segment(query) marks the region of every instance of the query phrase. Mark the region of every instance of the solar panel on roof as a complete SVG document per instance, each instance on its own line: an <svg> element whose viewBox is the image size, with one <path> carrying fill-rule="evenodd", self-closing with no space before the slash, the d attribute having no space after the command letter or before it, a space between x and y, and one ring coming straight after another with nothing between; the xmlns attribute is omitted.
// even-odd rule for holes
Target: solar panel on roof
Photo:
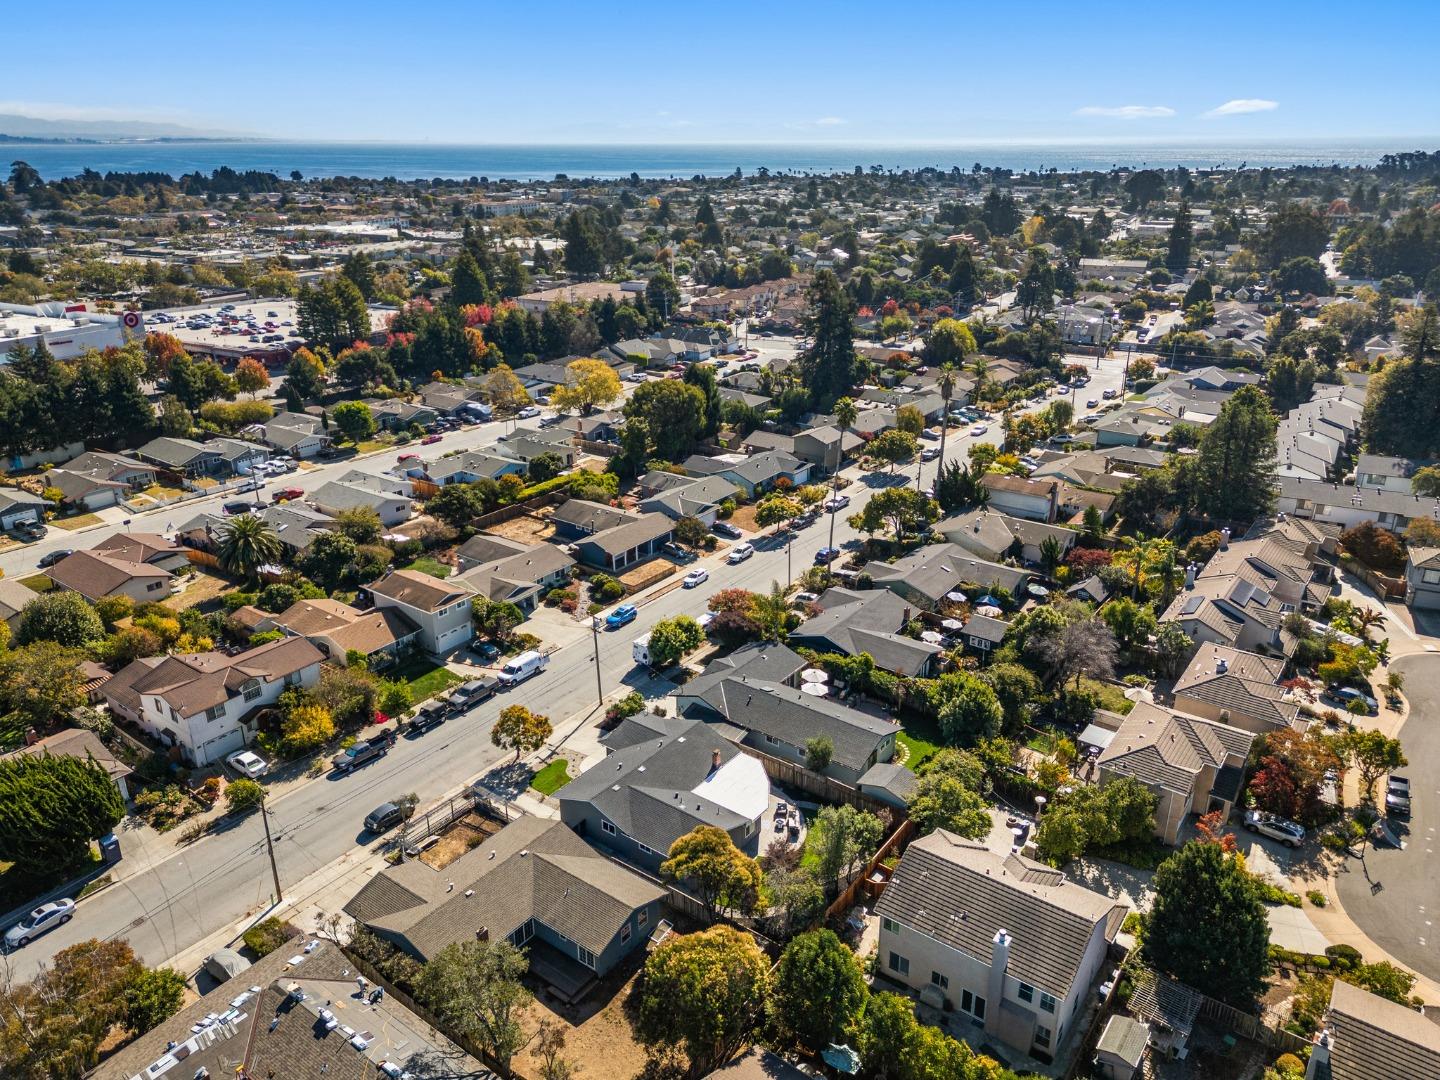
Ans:
<svg viewBox="0 0 1440 1080"><path fill-rule="evenodd" d="M1200 596L1192 596L1186 600L1181 612L1184 615L1191 615L1198 611L1204 602L1204 598Z"/></svg>

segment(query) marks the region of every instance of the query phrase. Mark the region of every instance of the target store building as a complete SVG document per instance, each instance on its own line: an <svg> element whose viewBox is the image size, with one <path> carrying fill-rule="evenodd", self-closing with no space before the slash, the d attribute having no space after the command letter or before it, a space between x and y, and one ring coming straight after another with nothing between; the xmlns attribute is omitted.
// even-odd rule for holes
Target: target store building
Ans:
<svg viewBox="0 0 1440 1080"><path fill-rule="evenodd" d="M35 349L43 343L58 360L73 360L87 350L123 346L129 340L144 338L145 328L142 313L135 311L109 313L88 310L85 303L48 302L32 306L0 303L0 364L8 362L9 354L21 347Z"/></svg>

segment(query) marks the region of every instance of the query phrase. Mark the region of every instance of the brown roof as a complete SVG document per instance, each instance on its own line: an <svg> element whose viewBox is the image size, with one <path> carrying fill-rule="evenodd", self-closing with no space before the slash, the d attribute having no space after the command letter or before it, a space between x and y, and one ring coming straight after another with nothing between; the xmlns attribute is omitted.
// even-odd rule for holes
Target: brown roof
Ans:
<svg viewBox="0 0 1440 1080"><path fill-rule="evenodd" d="M324 656L303 637L291 637L275 641L233 656L212 652L139 659L123 669L104 689L105 696L136 710L143 695L158 696L183 717L193 716L239 695L242 686L252 679L272 682L324 660Z"/></svg>
<svg viewBox="0 0 1440 1080"><path fill-rule="evenodd" d="M434 611L446 605L469 595L468 590L454 588L443 580L421 572L409 570L398 570L368 585L370 592L425 611Z"/></svg>
<svg viewBox="0 0 1440 1080"><path fill-rule="evenodd" d="M1228 762L1243 763L1256 735L1229 725L1162 708L1147 702L1138 702L1097 760L1101 768L1133 777L1143 783L1190 795L1195 779L1205 767L1221 768Z"/></svg>
<svg viewBox="0 0 1440 1080"><path fill-rule="evenodd" d="M92 551L77 551L48 569L46 573L56 584L76 592L91 600L97 600L113 593L133 579L169 579L172 575L164 569L141 562L127 560Z"/></svg>
<svg viewBox="0 0 1440 1080"><path fill-rule="evenodd" d="M998 473L987 473L982 478L982 482L989 490L1014 493L1043 498L1049 498L1053 494L1058 494L1058 481L1033 480L1025 477Z"/></svg>
<svg viewBox="0 0 1440 1080"><path fill-rule="evenodd" d="M63 730L21 748L5 756L11 757L48 754L52 756L91 757L113 778L121 778L131 775L133 770L113 754L92 731L76 728Z"/></svg>
<svg viewBox="0 0 1440 1080"><path fill-rule="evenodd" d="M1281 726L1289 725L1298 718L1299 705L1288 700L1286 690L1279 685L1285 666L1284 659L1267 657L1223 645L1210 644L1201 646L1173 687L1173 694L1197 699L1238 714Z"/></svg>
<svg viewBox="0 0 1440 1080"><path fill-rule="evenodd" d="M136 532L132 533L116 533L96 543L91 550L104 553L111 557L137 562L146 562L161 556L177 553L183 553L184 549L172 540L162 535Z"/></svg>

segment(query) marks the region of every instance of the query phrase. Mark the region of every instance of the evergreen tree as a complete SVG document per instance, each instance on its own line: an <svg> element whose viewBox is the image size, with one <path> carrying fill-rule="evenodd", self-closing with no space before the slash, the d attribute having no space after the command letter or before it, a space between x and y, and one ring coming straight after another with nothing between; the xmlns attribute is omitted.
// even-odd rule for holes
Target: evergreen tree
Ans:
<svg viewBox="0 0 1440 1080"><path fill-rule="evenodd" d="M806 328L811 337L811 345L800 355L800 367L803 381L810 391L817 408L827 409L840 397L846 395L862 376L863 367L854 346L853 305L833 271L826 269L817 272L809 292L809 311L806 317Z"/></svg>
<svg viewBox="0 0 1440 1080"><path fill-rule="evenodd" d="M711 438L718 433L722 417L723 405L715 372L713 365L703 363L689 365L683 377L683 381L699 390L705 399L705 411L699 434L703 438Z"/></svg>
<svg viewBox="0 0 1440 1080"><path fill-rule="evenodd" d="M110 832L124 816L124 805L114 781L93 759L45 755L0 759L0 859L16 863L33 872L72 866L83 856L89 843Z"/></svg>
<svg viewBox="0 0 1440 1080"><path fill-rule="evenodd" d="M600 276L604 267L603 240L589 213L574 211L566 219L562 229L562 237L565 242L564 261L567 271L583 281Z"/></svg>
<svg viewBox="0 0 1440 1080"><path fill-rule="evenodd" d="M1188 201L1182 199L1169 232L1166 265L1172 272L1182 273L1189 268L1193 241L1193 229Z"/></svg>
<svg viewBox="0 0 1440 1080"><path fill-rule="evenodd" d="M467 250L459 254L451 274L451 290L449 296L451 303L458 307L486 303L489 295L489 285L485 275L472 253Z"/></svg>
<svg viewBox="0 0 1440 1080"><path fill-rule="evenodd" d="M1246 524L1269 510L1275 500L1277 420L1263 391L1254 386L1245 386L1233 395L1201 438L1198 455L1190 462L1190 472L1195 484L1194 497L1196 509L1216 519Z"/></svg>

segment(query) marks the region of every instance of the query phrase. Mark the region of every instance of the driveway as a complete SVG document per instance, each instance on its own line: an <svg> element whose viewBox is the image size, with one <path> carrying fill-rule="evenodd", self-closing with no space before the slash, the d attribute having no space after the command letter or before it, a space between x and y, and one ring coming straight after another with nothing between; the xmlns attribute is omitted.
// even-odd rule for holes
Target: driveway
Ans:
<svg viewBox="0 0 1440 1080"><path fill-rule="evenodd" d="M1367 847L1364 859L1349 859L1337 880L1337 892L1347 914L1371 940L1404 964L1432 979L1440 979L1440 932L1433 923L1440 914L1440 894L1435 887L1440 871L1436 830L1440 825L1440 700L1440 655L1418 654L1398 659L1392 666L1406 675L1405 695L1412 710L1400 733L1409 765L1405 771L1411 782L1413 794L1413 819L1399 830L1404 847L1397 849Z"/></svg>

